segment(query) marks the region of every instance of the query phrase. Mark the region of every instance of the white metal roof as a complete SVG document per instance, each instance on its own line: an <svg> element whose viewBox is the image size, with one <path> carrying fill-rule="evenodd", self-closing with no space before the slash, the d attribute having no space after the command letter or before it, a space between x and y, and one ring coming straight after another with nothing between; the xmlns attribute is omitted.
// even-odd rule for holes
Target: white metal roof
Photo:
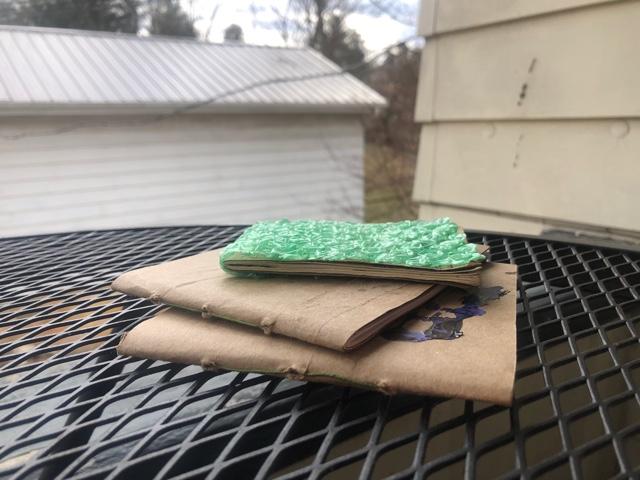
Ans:
<svg viewBox="0 0 640 480"><path fill-rule="evenodd" d="M195 112L326 111L356 112L385 104L383 97L352 76L341 72L337 66L310 48L286 48L228 44L215 44L165 37L140 37L132 35L44 28L0 26L0 114L80 112L104 113L109 112L171 111L177 108L185 108Z"/></svg>

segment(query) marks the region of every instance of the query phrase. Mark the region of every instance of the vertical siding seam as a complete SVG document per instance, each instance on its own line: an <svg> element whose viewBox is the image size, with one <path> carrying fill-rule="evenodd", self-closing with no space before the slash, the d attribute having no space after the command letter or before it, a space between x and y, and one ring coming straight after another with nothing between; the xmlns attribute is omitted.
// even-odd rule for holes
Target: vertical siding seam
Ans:
<svg viewBox="0 0 640 480"><path fill-rule="evenodd" d="M435 172L437 149L438 129L438 124L434 124L434 131L433 140L432 153L429 172L430 177L429 182L429 191L427 197L427 201L433 201L434 197L435 176Z"/></svg>
<svg viewBox="0 0 640 480"><path fill-rule="evenodd" d="M436 35L438 32L438 26L439 6L439 0L433 0L433 8L432 29L432 35Z"/></svg>

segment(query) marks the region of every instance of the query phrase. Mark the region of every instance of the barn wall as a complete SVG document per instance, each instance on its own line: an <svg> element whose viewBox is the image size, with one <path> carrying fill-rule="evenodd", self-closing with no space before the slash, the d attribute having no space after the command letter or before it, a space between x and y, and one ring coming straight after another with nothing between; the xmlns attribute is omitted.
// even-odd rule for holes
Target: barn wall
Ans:
<svg viewBox="0 0 640 480"><path fill-rule="evenodd" d="M53 117L0 119L0 236L76 230L157 225L249 223L264 219L295 218L361 219L363 207L362 162L363 148L363 131L358 117L342 116L191 116L149 123L147 118L124 118Z"/></svg>
<svg viewBox="0 0 640 480"><path fill-rule="evenodd" d="M603 0L489 0L480 2L468 0L423 0L419 31L428 38L423 53L415 119L423 125L413 197L420 203L423 217L436 212L457 212L469 228L535 233L554 228L610 233L615 231L634 238L640 237L640 213L638 209L640 101L636 86L640 83L640 64L634 49L639 40L640 0L615 1Z"/></svg>

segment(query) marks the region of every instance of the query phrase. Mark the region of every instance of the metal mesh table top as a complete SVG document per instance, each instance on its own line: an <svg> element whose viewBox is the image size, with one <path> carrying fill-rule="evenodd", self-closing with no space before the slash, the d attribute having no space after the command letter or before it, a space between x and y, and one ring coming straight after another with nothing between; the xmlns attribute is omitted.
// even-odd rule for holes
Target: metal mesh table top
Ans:
<svg viewBox="0 0 640 480"><path fill-rule="evenodd" d="M122 272L222 246L236 238L242 227L180 227L88 232L0 240L0 478L160 478L164 479L239 478L492 478L498 476L509 478L629 478L640 474L640 253L508 236L470 234L470 240L491 245L491 260L519 264L517 324L518 356L514 405L510 408L463 400L404 396L390 397L357 389L305 383L254 374L206 372L197 367L117 356L116 349L120 334L159 311L159 306L110 291L109 283Z"/></svg>

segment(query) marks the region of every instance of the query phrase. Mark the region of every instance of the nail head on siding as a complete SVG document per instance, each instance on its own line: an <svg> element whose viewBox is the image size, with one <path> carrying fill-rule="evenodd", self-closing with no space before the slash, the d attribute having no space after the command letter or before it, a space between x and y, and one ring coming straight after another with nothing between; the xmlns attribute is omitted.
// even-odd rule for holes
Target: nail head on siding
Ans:
<svg viewBox="0 0 640 480"><path fill-rule="evenodd" d="M612 123L610 127L610 131L613 136L617 138L623 138L627 136L630 130L629 122L625 121L617 121Z"/></svg>
<svg viewBox="0 0 640 480"><path fill-rule="evenodd" d="M495 125L492 123L488 123L484 125L483 132L483 136L488 139L493 137L495 135L496 129Z"/></svg>

